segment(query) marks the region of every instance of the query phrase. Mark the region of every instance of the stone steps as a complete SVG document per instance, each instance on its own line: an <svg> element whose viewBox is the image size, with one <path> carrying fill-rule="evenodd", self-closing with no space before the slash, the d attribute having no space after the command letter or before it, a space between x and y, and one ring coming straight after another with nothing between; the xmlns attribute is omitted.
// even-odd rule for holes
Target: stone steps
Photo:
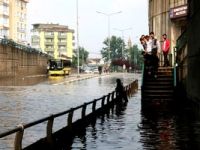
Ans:
<svg viewBox="0 0 200 150"><path fill-rule="evenodd" d="M146 75L143 81L142 94L142 100L145 102L149 102L149 103L153 101L172 101L173 99L174 92L173 89L173 72L172 67L159 67L157 74L157 78L151 77Z"/></svg>

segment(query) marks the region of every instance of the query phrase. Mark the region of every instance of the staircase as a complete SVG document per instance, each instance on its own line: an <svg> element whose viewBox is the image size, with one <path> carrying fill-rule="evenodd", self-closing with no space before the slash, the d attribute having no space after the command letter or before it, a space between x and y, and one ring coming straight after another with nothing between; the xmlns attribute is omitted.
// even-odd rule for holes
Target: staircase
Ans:
<svg viewBox="0 0 200 150"><path fill-rule="evenodd" d="M143 79L142 94L142 102L145 106L145 104L149 105L154 104L159 104L168 103L172 102L174 93L173 80L173 71L172 67L159 67L158 71L157 78L146 75L145 74Z"/></svg>

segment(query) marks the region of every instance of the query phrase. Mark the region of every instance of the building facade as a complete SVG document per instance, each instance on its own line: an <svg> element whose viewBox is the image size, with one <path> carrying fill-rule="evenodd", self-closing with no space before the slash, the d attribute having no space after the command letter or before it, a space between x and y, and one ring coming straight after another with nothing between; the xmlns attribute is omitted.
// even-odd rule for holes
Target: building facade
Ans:
<svg viewBox="0 0 200 150"><path fill-rule="evenodd" d="M26 36L27 30L27 3L30 1L28 0L0 0L0 37L6 37L15 41L18 43L24 44L27 43L27 34Z"/></svg>
<svg viewBox="0 0 200 150"><path fill-rule="evenodd" d="M165 32L167 34L169 39L171 42L171 48L170 50L171 54L174 54L174 49L176 45L176 41L185 29L187 24L187 17L188 11L187 0L149 0L149 29L150 33L152 30L155 34L158 40L162 43L162 36Z"/></svg>
<svg viewBox="0 0 200 150"><path fill-rule="evenodd" d="M171 51L173 54L173 47L176 47L176 55L177 85L181 90L180 97L180 102L186 98L194 103L195 107L198 107L198 112L200 109L200 80L199 76L200 72L199 66L200 60L200 41L199 43L200 35L200 27L199 29L200 23L200 1L198 0L149 0L149 30L154 31L160 40L162 34L164 33L168 34L169 39L170 39L172 44Z"/></svg>
<svg viewBox="0 0 200 150"><path fill-rule="evenodd" d="M61 25L57 24L33 24L33 28L31 31L31 43L32 47L39 49L41 49L41 51L45 52L50 55L54 56L54 58L56 58L63 57L68 59L72 59L74 42L74 30L68 28L68 26Z"/></svg>

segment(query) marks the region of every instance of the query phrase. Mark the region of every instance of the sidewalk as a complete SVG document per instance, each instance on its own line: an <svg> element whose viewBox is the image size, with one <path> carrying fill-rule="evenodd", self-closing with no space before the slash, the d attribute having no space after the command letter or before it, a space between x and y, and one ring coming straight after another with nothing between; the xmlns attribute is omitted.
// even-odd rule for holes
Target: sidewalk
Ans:
<svg viewBox="0 0 200 150"><path fill-rule="evenodd" d="M92 74L80 73L79 75L76 73L72 74L71 74L67 76L62 76L64 79L64 83L68 83L82 80L93 78L102 76L109 75L109 72L108 74L104 74L98 75L100 74L96 74L90 73ZM59 77L57 76L51 76L54 77ZM61 84L63 83L58 83Z"/></svg>
<svg viewBox="0 0 200 150"><path fill-rule="evenodd" d="M66 82L71 82L83 80L96 77L102 76L103 75L96 74L90 73L92 74L87 74L83 73L79 74L79 75L75 73L76 74L72 74L68 76L66 76Z"/></svg>

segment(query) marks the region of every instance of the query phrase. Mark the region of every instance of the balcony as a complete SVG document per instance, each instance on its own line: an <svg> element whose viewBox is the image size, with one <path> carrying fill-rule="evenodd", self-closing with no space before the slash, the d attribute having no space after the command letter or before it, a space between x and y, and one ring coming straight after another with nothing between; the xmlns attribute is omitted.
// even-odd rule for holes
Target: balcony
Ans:
<svg viewBox="0 0 200 150"><path fill-rule="evenodd" d="M0 2L3 2L3 5L8 6L9 4L9 0L1 0Z"/></svg>
<svg viewBox="0 0 200 150"><path fill-rule="evenodd" d="M67 49L65 48L59 48L58 51L62 53L66 53L67 51Z"/></svg>
<svg viewBox="0 0 200 150"><path fill-rule="evenodd" d="M40 44L40 40L32 40L32 42L31 43L35 45L39 45Z"/></svg>
<svg viewBox="0 0 200 150"><path fill-rule="evenodd" d="M58 37L60 39L67 39L67 34L59 34Z"/></svg>
<svg viewBox="0 0 200 150"><path fill-rule="evenodd" d="M52 41L45 41L45 45L54 45L54 42Z"/></svg>
<svg viewBox="0 0 200 150"><path fill-rule="evenodd" d="M8 18L9 16L9 12L7 11L3 11L3 13L1 12L3 16Z"/></svg>
<svg viewBox="0 0 200 150"><path fill-rule="evenodd" d="M54 49L52 48L45 48L45 51L48 52L54 52Z"/></svg>
<svg viewBox="0 0 200 150"><path fill-rule="evenodd" d="M54 38L54 34L45 34L45 38Z"/></svg>
<svg viewBox="0 0 200 150"><path fill-rule="evenodd" d="M66 46L67 44L67 42L65 41L62 41L58 42L58 45L61 46Z"/></svg>
<svg viewBox="0 0 200 150"><path fill-rule="evenodd" d="M26 29L24 28L19 28L18 26L17 31L17 32L24 33L26 32Z"/></svg>
<svg viewBox="0 0 200 150"><path fill-rule="evenodd" d="M5 29L9 29L9 24L0 24L0 26L4 27L2 28Z"/></svg>
<svg viewBox="0 0 200 150"><path fill-rule="evenodd" d="M28 0L22 0L23 2L28 3L30 1Z"/></svg>

